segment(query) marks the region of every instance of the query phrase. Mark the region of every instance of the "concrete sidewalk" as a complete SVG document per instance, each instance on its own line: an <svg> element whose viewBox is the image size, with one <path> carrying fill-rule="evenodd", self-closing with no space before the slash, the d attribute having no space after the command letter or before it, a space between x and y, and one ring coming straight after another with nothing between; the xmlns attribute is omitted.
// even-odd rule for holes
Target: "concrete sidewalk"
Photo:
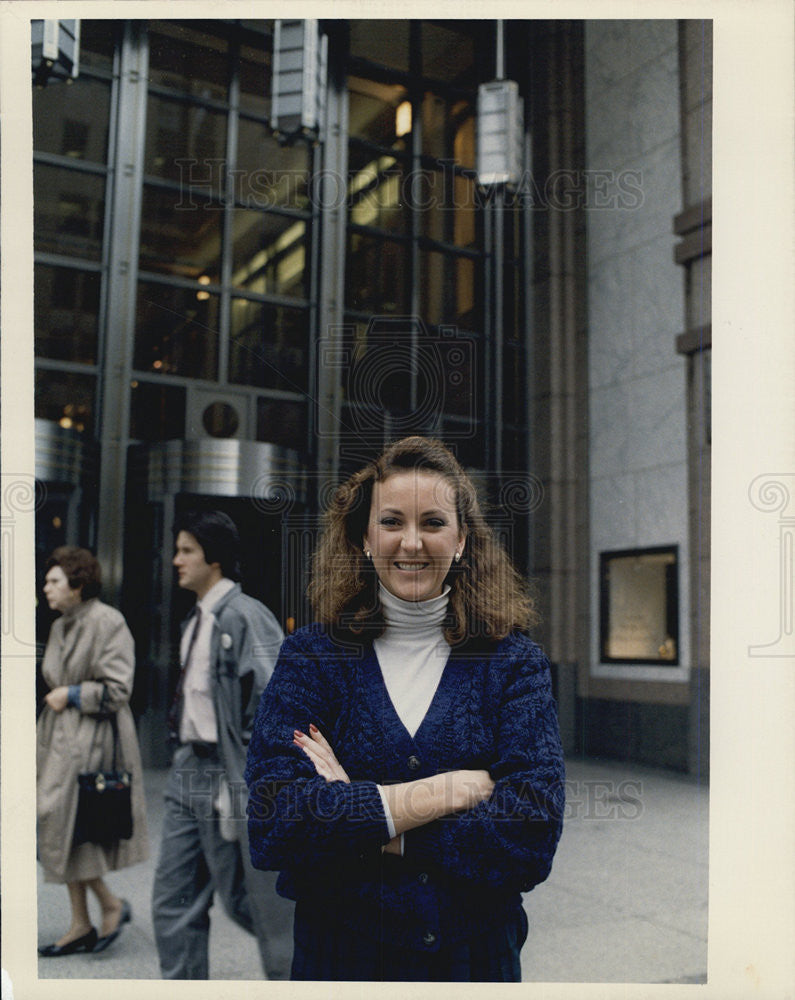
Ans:
<svg viewBox="0 0 795 1000"><path fill-rule="evenodd" d="M705 983L707 961L708 838L708 789L676 774L612 762L570 760L567 764L567 819L550 878L524 898L531 929L522 955L523 981L550 982ZM152 880L158 850L165 771L147 771L145 777L152 856L148 862L109 875L110 888L131 902L134 918L112 946L97 956L76 955L60 959L38 959L39 978L159 979L150 910ZM228 919L220 906L213 906L210 952L211 977L218 980L261 980L263 976L254 940ZM68 897L64 886L43 883L39 867L38 903L39 943L55 940L68 925Z"/></svg>

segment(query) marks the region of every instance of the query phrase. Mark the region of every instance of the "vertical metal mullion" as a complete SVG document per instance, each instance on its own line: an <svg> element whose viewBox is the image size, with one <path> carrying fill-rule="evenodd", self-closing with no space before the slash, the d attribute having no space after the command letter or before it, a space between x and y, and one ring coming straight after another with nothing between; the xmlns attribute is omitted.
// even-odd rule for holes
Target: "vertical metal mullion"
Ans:
<svg viewBox="0 0 795 1000"><path fill-rule="evenodd" d="M220 385L227 385L229 378L229 348L231 320L232 240L233 234L234 184L239 128L239 61L240 50L239 39L230 39L228 57L229 84L228 93L226 166L224 190L221 256L221 284L219 336L218 380ZM249 420L248 435L250 438L253 418L249 405Z"/></svg>
<svg viewBox="0 0 795 1000"><path fill-rule="evenodd" d="M410 20L409 63L410 85L409 100L412 106L411 159L409 168L415 179L419 176L422 148L422 105L423 93L422 78L421 22ZM410 313L413 318L421 316L419 291L420 257L419 242L421 231L413 183L408 187L411 193L410 216L410 248L409 253ZM419 341L420 333L417 322L412 318L410 337L411 374L409 407L411 413L416 413L418 408L417 368L419 357Z"/></svg>
<svg viewBox="0 0 795 1000"><path fill-rule="evenodd" d="M523 322L523 337L525 352L524 378L525 382L525 416L527 429L526 440L526 459L528 473L534 473L535 395L534 373L535 355L534 330L534 262L533 217L530 198L522 198L520 202L523 237L521 245L522 252ZM524 139L525 146L524 155L525 169L532 175L532 151L531 124L527 124ZM535 549L533 531L528 523L527 538L527 565L528 573L534 573Z"/></svg>
<svg viewBox="0 0 795 1000"><path fill-rule="evenodd" d="M495 193L493 209L494 215L494 246L493 267L494 271L493 298L494 320L492 342L494 394L495 403L493 433L492 469L498 473L502 470L503 395L504 331L504 236L505 188L501 185Z"/></svg>
<svg viewBox="0 0 795 1000"><path fill-rule="evenodd" d="M112 193L118 172L117 153L118 148L117 135L118 105L120 97L120 47L115 46L113 55L108 133L108 148L106 152L106 168L104 192L104 214L102 244L100 296L98 318L96 371L97 375L94 438L99 441L103 425L101 404L102 400L103 376L106 354L105 342L108 328L110 249L112 229Z"/></svg>
<svg viewBox="0 0 795 1000"><path fill-rule="evenodd" d="M326 139L323 149L323 169L312 189L315 200L322 208L322 225L319 255L323 262L322 272L318 276L318 329L330 359L339 345L344 315L345 275L347 230L346 199L339 200L336 180L347 177L348 163L348 98L344 64L346 55L340 34L336 34L330 41L328 66L329 80L327 95ZM316 455L318 472L337 482L340 465L340 438L342 391L340 366L318 357L317 370L317 442ZM319 493L322 485L319 481L315 492Z"/></svg>
<svg viewBox="0 0 795 1000"><path fill-rule="evenodd" d="M492 368L491 349L493 322L493 277L492 273L493 251L493 224L490 192L486 191L483 197L487 199L483 209L484 256L484 298L482 342L483 374L483 405L482 422L484 445L484 468L489 471L492 467L492 452L490 426L490 416L495 405L494 388L492 382Z"/></svg>
<svg viewBox="0 0 795 1000"><path fill-rule="evenodd" d="M321 211L317 198L310 198L310 231L307 235L309 278L307 285L309 298L308 335L307 355L309 400L304 403L307 410L307 437L305 447L311 465L316 467L317 459L317 416L310 400L317 399L319 386L318 367L319 359L318 342L321 335L319 298L320 300L320 255ZM311 148L310 175L307 186L308 191L314 190L314 180L322 166L322 146L326 141L326 137L321 137L321 142Z"/></svg>
<svg viewBox="0 0 795 1000"><path fill-rule="evenodd" d="M106 593L111 603L119 603L123 572L124 514L127 454L129 435L130 380L135 334L135 319L147 101L148 51L143 22L129 21L125 25L119 67L119 110L115 140L116 158L111 204L105 209L111 213L112 223L108 255L108 301L106 339L102 380L102 432L100 448L99 508L102 512L97 531L97 554L102 567Z"/></svg>

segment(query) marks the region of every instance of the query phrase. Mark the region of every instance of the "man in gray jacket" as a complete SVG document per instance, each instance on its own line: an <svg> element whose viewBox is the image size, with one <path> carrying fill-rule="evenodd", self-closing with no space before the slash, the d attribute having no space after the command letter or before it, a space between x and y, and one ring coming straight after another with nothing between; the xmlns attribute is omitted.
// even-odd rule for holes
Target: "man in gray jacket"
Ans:
<svg viewBox="0 0 795 1000"><path fill-rule="evenodd" d="M289 978L292 950L292 903L275 894L276 873L255 870L251 864L247 839L246 792L243 774L248 736L261 693L270 677L283 636L276 618L262 603L244 594L238 582L240 541L234 522L220 510L189 513L175 522L175 565L181 587L196 593L197 603L183 625L180 660L182 667L168 724L175 749L166 791L160 856L155 875L152 900L153 920L162 976L167 979L208 979L209 911L216 891L231 918L257 937L264 970L270 980Z"/></svg>

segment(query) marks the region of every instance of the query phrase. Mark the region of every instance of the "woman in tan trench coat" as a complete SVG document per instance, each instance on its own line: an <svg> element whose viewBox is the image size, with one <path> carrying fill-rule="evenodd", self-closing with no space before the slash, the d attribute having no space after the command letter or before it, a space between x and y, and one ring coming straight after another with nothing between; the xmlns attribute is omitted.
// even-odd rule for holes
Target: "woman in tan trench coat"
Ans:
<svg viewBox="0 0 795 1000"><path fill-rule="evenodd" d="M142 861L148 854L141 762L134 721L128 704L132 689L134 670L134 642L121 613L98 600L100 573L98 561L86 550L66 545L56 550L48 561L44 592L51 609L62 612L51 628L42 665L43 676L50 689L37 724L37 791L38 855L44 869L45 881L66 883L71 905L71 926L57 942L39 948L39 954L48 957L102 950L111 943L131 916L129 904L112 893L103 880L105 873ZM133 837L105 846L89 843L73 846L72 841L78 798L77 774L111 766L114 737L108 714L116 713L119 743L117 762L132 773ZM96 897L103 913L99 934L91 924L87 903L88 888Z"/></svg>

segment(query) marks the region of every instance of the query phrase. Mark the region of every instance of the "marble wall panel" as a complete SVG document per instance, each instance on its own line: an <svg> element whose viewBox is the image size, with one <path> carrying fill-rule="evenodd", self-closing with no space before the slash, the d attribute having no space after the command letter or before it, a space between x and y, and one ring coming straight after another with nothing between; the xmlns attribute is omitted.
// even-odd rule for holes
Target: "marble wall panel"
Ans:
<svg viewBox="0 0 795 1000"><path fill-rule="evenodd" d="M681 462L638 471L633 474L635 505L635 535L646 546L681 544L681 540L687 536L688 515L687 508L682 503L682 497L686 492L686 466Z"/></svg>
<svg viewBox="0 0 795 1000"><path fill-rule="evenodd" d="M629 405L625 418L629 426L625 454L629 469L638 470L680 462L684 468L686 461L686 419L685 374L681 364L667 374L663 372L635 379L628 386ZM683 479L679 502L684 511L687 504L686 485Z"/></svg>
<svg viewBox="0 0 795 1000"><path fill-rule="evenodd" d="M615 475L631 471L632 443L633 434L632 425L632 383L618 382L608 387L592 390L590 412L590 440L589 463L592 477L602 475ZM593 520L598 520L600 512L592 495L591 506Z"/></svg>
<svg viewBox="0 0 795 1000"><path fill-rule="evenodd" d="M605 475L598 468L590 484L591 505L599 511L599 519L591 523L591 544L593 551L597 552L608 549L617 549L634 547L637 543L635 506L635 476L628 472Z"/></svg>
<svg viewBox="0 0 795 1000"><path fill-rule="evenodd" d="M603 387L631 377L635 348L634 330L635 324L632 293L635 269L632 253L618 255L589 271L590 325L589 352L589 385L594 388Z"/></svg>

